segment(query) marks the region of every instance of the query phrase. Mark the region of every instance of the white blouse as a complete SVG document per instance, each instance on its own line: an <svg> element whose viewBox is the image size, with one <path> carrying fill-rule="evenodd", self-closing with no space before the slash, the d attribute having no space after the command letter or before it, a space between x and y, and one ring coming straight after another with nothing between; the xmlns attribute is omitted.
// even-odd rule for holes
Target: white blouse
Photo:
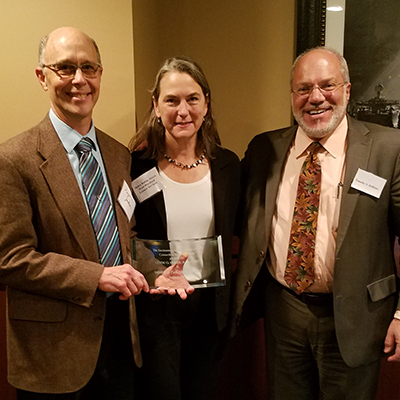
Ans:
<svg viewBox="0 0 400 400"><path fill-rule="evenodd" d="M212 190L211 172L209 171L201 180L191 183L182 183L174 181L161 171L159 171L162 184L163 184L163 193L166 211L168 240L173 240L202 238L215 236L214 210ZM204 248L196 247L195 251L187 248L187 242L172 242L170 248L180 254L188 251L189 257L185 264L184 271L186 278L190 281L196 281L207 277L207 269L200 270L194 266L195 258L203 258Z"/></svg>

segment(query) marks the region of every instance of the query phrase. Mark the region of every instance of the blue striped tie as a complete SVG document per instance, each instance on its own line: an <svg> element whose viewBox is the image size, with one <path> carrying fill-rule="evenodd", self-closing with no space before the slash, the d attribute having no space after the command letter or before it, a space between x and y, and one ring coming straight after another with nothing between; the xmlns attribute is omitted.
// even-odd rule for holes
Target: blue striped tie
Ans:
<svg viewBox="0 0 400 400"><path fill-rule="evenodd" d="M99 249L100 263L106 266L121 265L121 255L119 235L114 212L103 177L101 170L97 162L92 153L95 146L91 139L85 137L76 145L75 149L78 153L79 157L79 165L82 178L82 182L86 197L93 228L95 233Z"/></svg>

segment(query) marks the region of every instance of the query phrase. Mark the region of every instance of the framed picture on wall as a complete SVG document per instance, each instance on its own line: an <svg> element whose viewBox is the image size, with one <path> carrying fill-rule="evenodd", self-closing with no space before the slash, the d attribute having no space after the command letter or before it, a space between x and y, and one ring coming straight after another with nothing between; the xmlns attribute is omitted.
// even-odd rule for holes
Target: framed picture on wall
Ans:
<svg viewBox="0 0 400 400"><path fill-rule="evenodd" d="M297 53L299 54L308 48L321 45L334 48L344 55L348 63L352 85L351 98L348 109L349 114L358 119L400 129L399 115L400 111L400 0L362 0L358 1L334 0L298 0L298 24Z"/></svg>

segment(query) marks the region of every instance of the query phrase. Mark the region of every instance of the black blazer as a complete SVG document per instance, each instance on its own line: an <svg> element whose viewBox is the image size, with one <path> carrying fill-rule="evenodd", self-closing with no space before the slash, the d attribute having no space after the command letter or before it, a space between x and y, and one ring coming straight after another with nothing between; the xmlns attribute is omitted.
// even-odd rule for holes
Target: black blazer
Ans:
<svg viewBox="0 0 400 400"><path fill-rule="evenodd" d="M213 193L215 220L215 234L222 236L224 252L224 261L226 273L226 286L215 289L215 310L218 327L221 331L227 324L230 300L231 276L232 240L235 222L235 218L240 194L240 163L238 157L231 151L218 146L211 161L211 174L213 186ZM167 227L164 198L161 192L141 204L137 203L135 211L136 225L135 229L139 238L148 239L154 238L161 239L167 239ZM157 165L156 160L142 158L144 152L133 152L132 156L131 177L134 179Z"/></svg>

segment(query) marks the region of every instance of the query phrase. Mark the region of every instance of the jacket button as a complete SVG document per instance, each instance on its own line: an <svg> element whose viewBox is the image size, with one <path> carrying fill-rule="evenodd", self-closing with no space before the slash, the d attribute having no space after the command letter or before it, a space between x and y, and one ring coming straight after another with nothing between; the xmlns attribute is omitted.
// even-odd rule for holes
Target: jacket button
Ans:
<svg viewBox="0 0 400 400"><path fill-rule="evenodd" d="M250 289L252 285L251 281L247 281L245 284L244 289L246 292Z"/></svg>
<svg viewBox="0 0 400 400"><path fill-rule="evenodd" d="M261 251L259 256L260 258L264 258L265 256L265 252L263 251Z"/></svg>

